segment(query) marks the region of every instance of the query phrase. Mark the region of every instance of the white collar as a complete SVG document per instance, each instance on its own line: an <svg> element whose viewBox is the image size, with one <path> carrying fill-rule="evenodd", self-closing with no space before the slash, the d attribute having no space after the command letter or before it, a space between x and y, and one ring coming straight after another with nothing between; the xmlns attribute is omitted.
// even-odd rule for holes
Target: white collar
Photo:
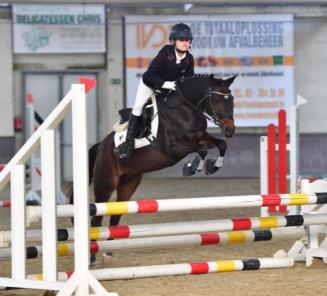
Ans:
<svg viewBox="0 0 327 296"><path fill-rule="evenodd" d="M185 58L186 54L186 53L185 51L181 58L180 55L179 57L177 50L175 49L176 60L179 62L183 59Z"/></svg>

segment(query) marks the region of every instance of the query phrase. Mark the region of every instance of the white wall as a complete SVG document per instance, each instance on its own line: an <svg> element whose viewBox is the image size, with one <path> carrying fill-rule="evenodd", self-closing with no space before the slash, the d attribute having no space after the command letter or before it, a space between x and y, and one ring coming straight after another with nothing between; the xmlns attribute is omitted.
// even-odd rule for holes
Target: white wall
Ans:
<svg viewBox="0 0 327 296"><path fill-rule="evenodd" d="M295 21L295 84L296 92L307 99L309 102L300 109L300 132L305 133L327 133L327 58L327 18L300 18Z"/></svg>
<svg viewBox="0 0 327 296"><path fill-rule="evenodd" d="M105 120L102 121L105 125L102 130L103 136L112 131L112 127L115 122L119 119L118 110L124 107L123 98L124 87L123 83L124 81L123 77L124 73L123 60L123 28L120 15L115 15L115 13L111 13L109 21L116 24L108 24L108 43L107 66L107 80L106 84L107 88L106 99L106 104L103 108Z"/></svg>
<svg viewBox="0 0 327 296"><path fill-rule="evenodd" d="M74 68L93 69L99 69L99 114L100 121L99 125L101 138L107 134L118 117L117 111L123 107L124 81L123 44L123 26L120 18L126 14L183 14L183 7L174 7L162 8L149 6L138 8L137 6L125 8L121 4L118 8L112 8L109 14L108 35L107 47L108 51L107 56L101 55L15 55L13 60L11 52L12 41L11 34L11 19L1 19L0 32L1 39L0 46L0 116L2 124L0 126L0 136L13 135L13 127L12 122L14 114L21 114L21 70L62 70ZM253 13L294 13L295 17L295 51L295 80L296 92L307 98L309 103L300 110L301 132L310 133L327 133L327 118L324 113L327 108L327 86L326 82L327 74L326 68L327 58L325 54L327 45L327 6L268 6L260 5L256 6L246 5L237 6L235 0L233 5L228 5L217 7L195 6L188 14L230 14ZM238 129L238 133L261 133L265 130L258 128ZM12 68L15 68L13 80Z"/></svg>
<svg viewBox="0 0 327 296"><path fill-rule="evenodd" d="M11 20L7 19L0 19L0 117L1 121L0 128L0 137L9 137L14 135L13 120L14 116L13 109L13 74L12 70L13 66L12 55L12 44L11 40L12 31Z"/></svg>
<svg viewBox="0 0 327 296"><path fill-rule="evenodd" d="M261 4L257 6L244 5L238 6L228 5L221 7L216 7L196 6L187 14L231 14L263 14L272 13L281 14L285 13L290 14L294 14L294 20L295 90L295 94L299 93L308 100L308 104L302 107L300 111L300 132L305 133L327 133L327 116L325 115L327 108L327 67L327 7L318 5L314 6L285 6L281 5L265 6ZM119 78L123 77L123 69L122 27L119 18L126 14L168 14L172 13L168 8L164 9L154 8L149 7L141 9L134 8L124 9L120 7L119 9L113 9L109 15L108 52L108 75L113 78ZM123 84L121 85L109 85L109 111L108 115L115 121L117 117L115 109L120 106L123 101ZM237 133L252 133L259 134L267 132L265 128L239 128ZM183 14L182 9L175 8L173 14Z"/></svg>

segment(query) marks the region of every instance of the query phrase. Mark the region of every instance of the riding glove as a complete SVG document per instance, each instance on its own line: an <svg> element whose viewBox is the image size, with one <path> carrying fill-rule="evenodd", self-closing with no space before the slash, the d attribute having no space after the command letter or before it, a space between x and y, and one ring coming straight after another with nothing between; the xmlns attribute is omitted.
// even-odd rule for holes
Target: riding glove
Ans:
<svg viewBox="0 0 327 296"><path fill-rule="evenodd" d="M176 82L174 81L166 81L162 86L162 88L175 91L176 89Z"/></svg>

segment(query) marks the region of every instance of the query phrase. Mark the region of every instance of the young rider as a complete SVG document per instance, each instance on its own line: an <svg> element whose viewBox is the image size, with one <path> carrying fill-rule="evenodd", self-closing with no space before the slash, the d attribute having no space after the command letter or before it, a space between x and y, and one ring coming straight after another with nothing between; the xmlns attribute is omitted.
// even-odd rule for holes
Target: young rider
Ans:
<svg viewBox="0 0 327 296"><path fill-rule="evenodd" d="M194 62L193 57L189 52L190 46L193 38L191 30L189 26L183 23L180 23L173 26L170 32L169 37L170 45L165 45L151 62L147 70L143 75L137 89L136 98L131 115L129 120L126 138L126 142L120 145L117 150L120 158L127 158L133 153L135 146L135 140L138 130L138 125L142 112L143 106L151 95L157 90L163 89L175 91L176 87L175 81L182 77L192 76L194 73Z"/></svg>

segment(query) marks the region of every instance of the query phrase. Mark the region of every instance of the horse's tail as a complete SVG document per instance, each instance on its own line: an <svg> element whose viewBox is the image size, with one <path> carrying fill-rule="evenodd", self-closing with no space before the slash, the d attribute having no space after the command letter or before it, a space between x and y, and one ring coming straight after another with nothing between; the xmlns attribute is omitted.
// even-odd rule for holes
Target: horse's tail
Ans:
<svg viewBox="0 0 327 296"><path fill-rule="evenodd" d="M93 177L93 170L95 163L98 146L100 145L100 143L96 143L90 148L88 152L89 160L89 185L91 184ZM68 197L71 205L73 202L73 184L72 184L69 189Z"/></svg>

